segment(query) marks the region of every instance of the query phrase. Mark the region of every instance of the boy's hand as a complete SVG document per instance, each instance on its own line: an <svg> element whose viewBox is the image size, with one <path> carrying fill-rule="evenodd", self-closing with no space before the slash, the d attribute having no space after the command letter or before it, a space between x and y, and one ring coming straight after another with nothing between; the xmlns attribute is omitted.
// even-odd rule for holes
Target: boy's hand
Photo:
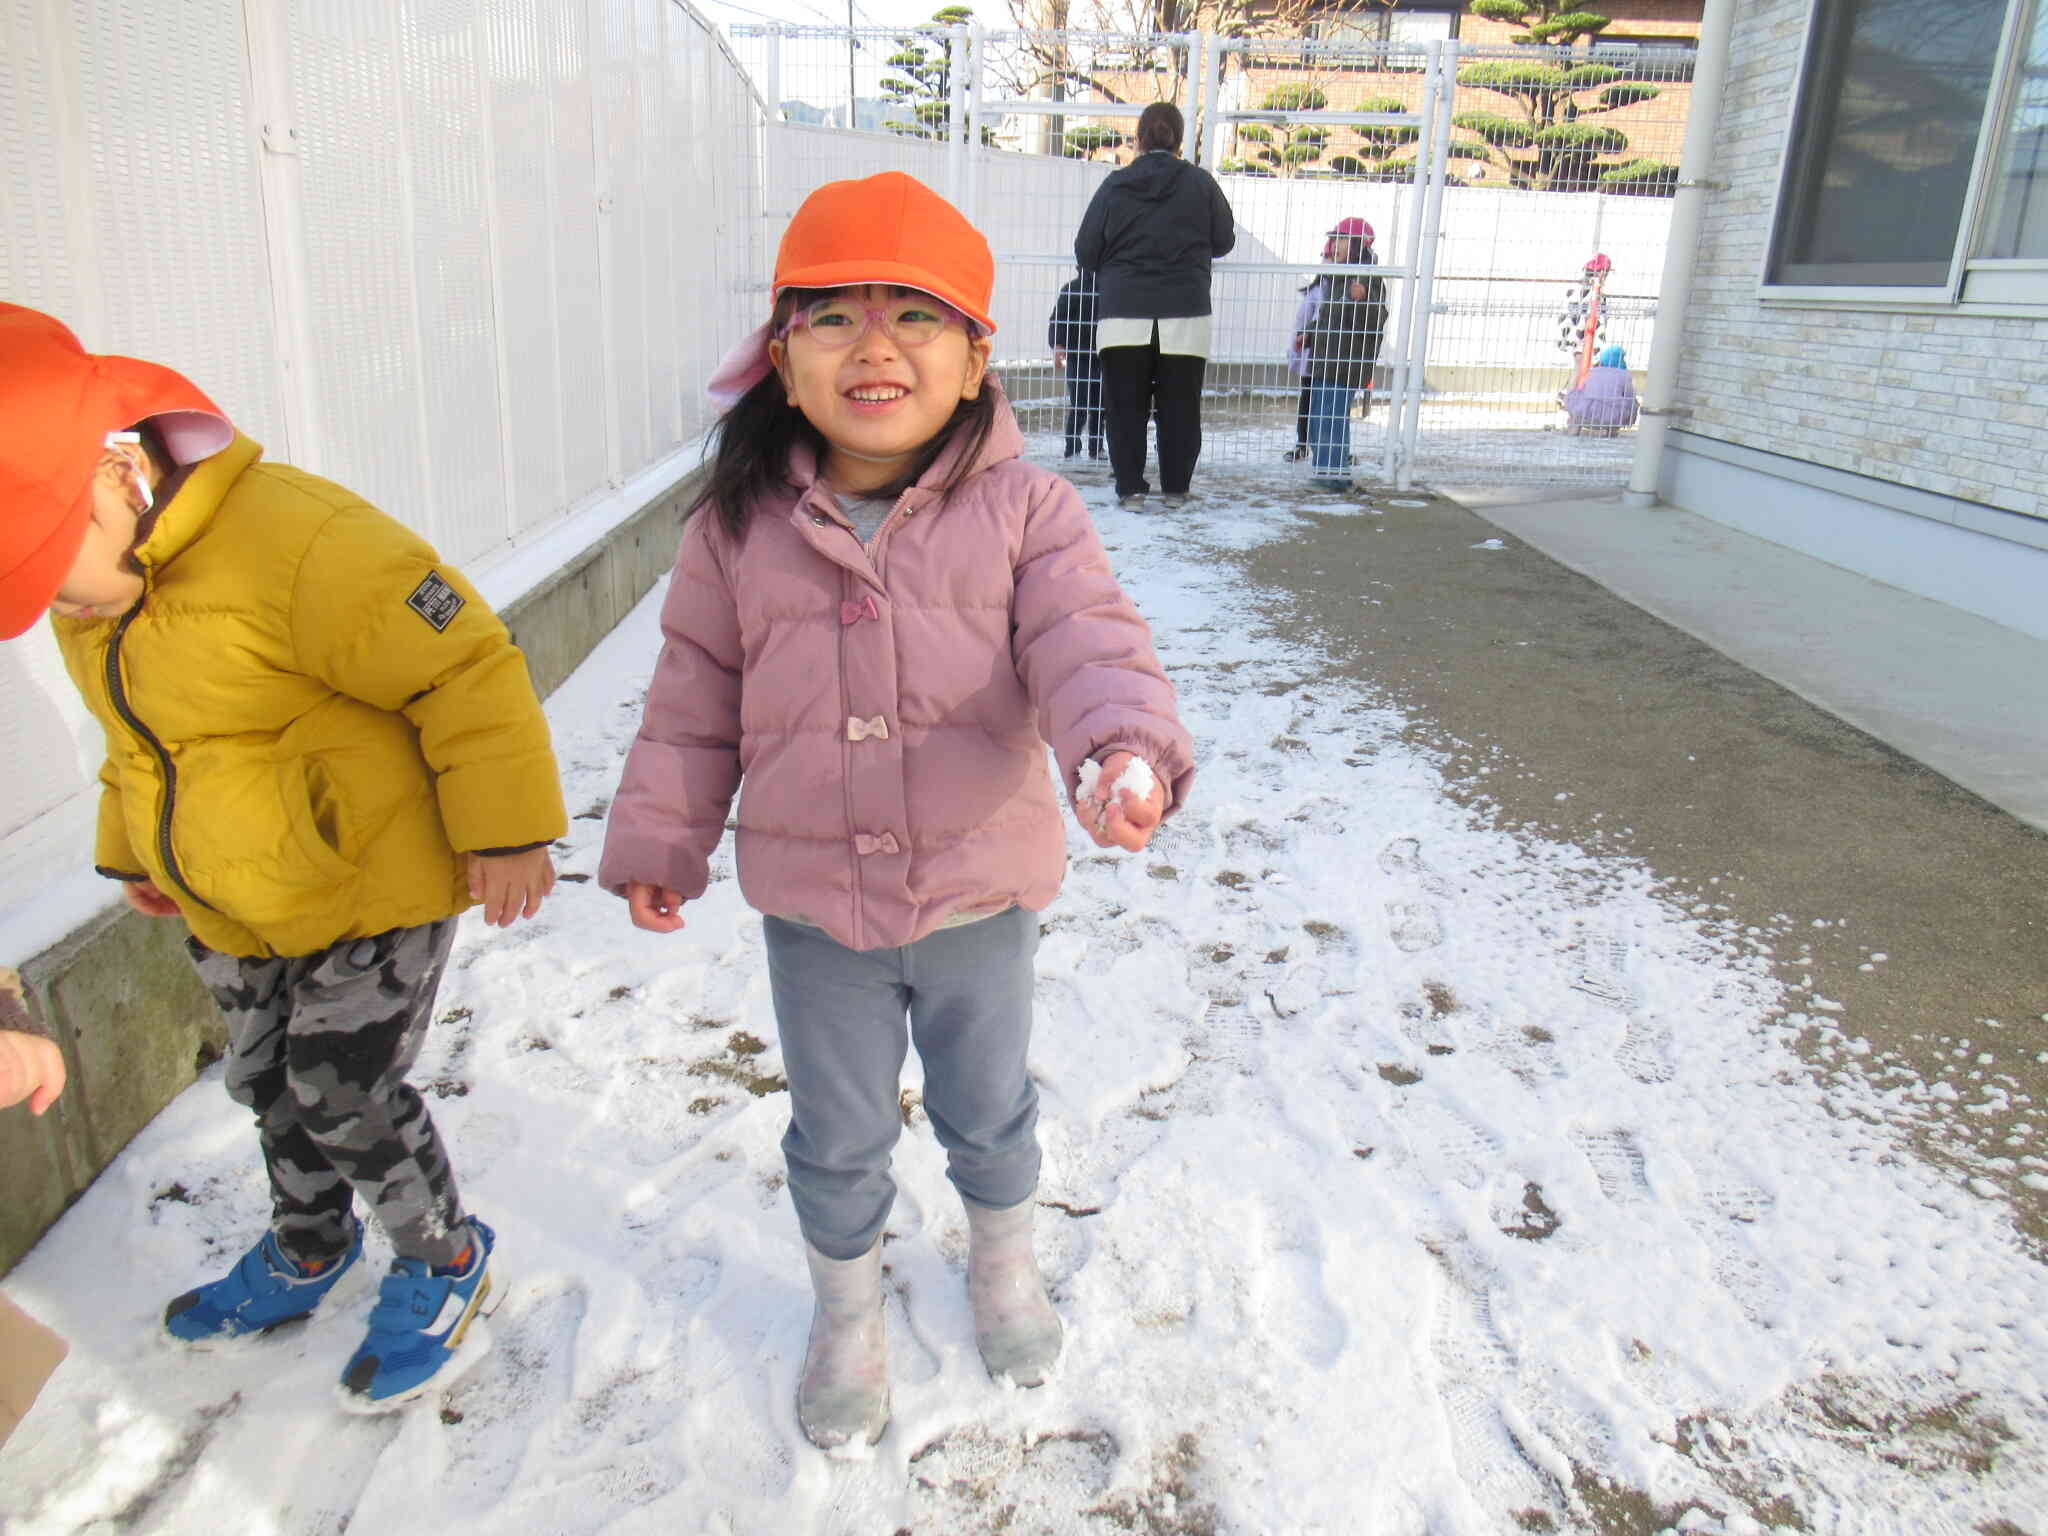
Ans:
<svg viewBox="0 0 2048 1536"><path fill-rule="evenodd" d="M1142 799L1127 788L1118 796L1114 788L1125 769L1134 759L1130 752L1114 752L1102 762L1094 793L1077 798L1074 807L1076 817L1098 847L1118 846L1130 851L1144 850L1161 821L1166 803L1166 787L1155 778L1150 790Z"/></svg>
<svg viewBox="0 0 2048 1536"><path fill-rule="evenodd" d="M170 917L179 915L181 910L176 901L167 895L151 881L146 880L122 882L123 895L128 904L138 912L150 917Z"/></svg>
<svg viewBox="0 0 2048 1536"><path fill-rule="evenodd" d="M1064 369L1066 362L1066 353L1064 349L1055 349L1053 355L1056 369Z"/></svg>
<svg viewBox="0 0 2048 1536"><path fill-rule="evenodd" d="M540 911L543 901L556 885L556 873L547 846L516 853L497 855L467 854L468 887L471 898L483 904L485 921L489 926L508 927L521 918L532 918Z"/></svg>
<svg viewBox="0 0 2048 1536"><path fill-rule="evenodd" d="M67 1076L64 1058L55 1043L43 1037L0 1029L0 1108L9 1107L27 1097L32 1114L40 1116L59 1098L66 1084Z"/></svg>
<svg viewBox="0 0 2048 1536"><path fill-rule="evenodd" d="M677 931L686 925L680 912L685 900L679 893L670 889L641 882L627 882L626 893L631 921L635 927L651 932L666 933Z"/></svg>

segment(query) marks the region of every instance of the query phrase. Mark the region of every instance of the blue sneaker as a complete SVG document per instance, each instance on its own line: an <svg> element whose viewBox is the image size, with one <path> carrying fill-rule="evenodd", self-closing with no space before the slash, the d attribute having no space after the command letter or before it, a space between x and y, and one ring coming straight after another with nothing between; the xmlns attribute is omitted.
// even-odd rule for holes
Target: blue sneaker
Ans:
<svg viewBox="0 0 2048 1536"><path fill-rule="evenodd" d="M274 1233L267 1232L226 1277L179 1295L165 1307L164 1325L170 1336L187 1343L205 1343L264 1333L309 1316L362 1256L363 1227L357 1219L347 1251L311 1275L282 1251Z"/></svg>
<svg viewBox="0 0 2048 1536"><path fill-rule="evenodd" d="M368 1332L341 1376L338 1393L344 1407L356 1413L379 1413L415 1399L437 1383L450 1381L489 1348L486 1331L471 1328L491 1290L489 1266L495 1243L495 1232L480 1220L470 1218L471 1248L468 1265L459 1273L436 1272L421 1260L397 1258L381 1285L380 1298L370 1317Z"/></svg>

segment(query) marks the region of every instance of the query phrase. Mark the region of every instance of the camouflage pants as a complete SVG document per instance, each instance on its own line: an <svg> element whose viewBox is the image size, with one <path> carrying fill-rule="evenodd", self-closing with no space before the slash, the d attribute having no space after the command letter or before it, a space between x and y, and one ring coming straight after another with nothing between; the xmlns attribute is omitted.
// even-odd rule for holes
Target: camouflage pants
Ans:
<svg viewBox="0 0 2048 1536"><path fill-rule="evenodd" d="M306 956L270 958L223 955L187 940L201 979L213 994L228 1023L227 1085L230 1095L255 1113L272 1191L274 1229L284 1250L295 1259L319 1261L341 1254L350 1241L354 1196L360 1193L399 1255L445 1266L461 1253L464 1218L448 1158L421 1095L405 1081L425 1036L457 923L451 919L340 943Z"/></svg>

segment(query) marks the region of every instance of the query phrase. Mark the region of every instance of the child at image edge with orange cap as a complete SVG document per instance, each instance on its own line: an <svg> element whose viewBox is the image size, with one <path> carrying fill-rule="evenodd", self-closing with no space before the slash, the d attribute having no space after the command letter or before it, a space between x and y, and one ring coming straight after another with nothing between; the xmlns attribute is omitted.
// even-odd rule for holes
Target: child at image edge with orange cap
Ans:
<svg viewBox="0 0 2048 1536"><path fill-rule="evenodd" d="M925 1065L924 1105L966 1209L967 1283L980 1351L991 1376L1037 1387L1055 1365L1063 1336L1031 1249L1038 1099L1026 1068L1039 911L1056 895L1066 866L1063 822L1044 754L1051 743L1081 824L1097 845L1139 850L1190 789L1194 755L1145 623L1120 589L1076 489L1023 459L1019 427L989 367L993 263L987 242L955 209L910 176L894 172L819 187L796 213L778 249L770 319L713 376L711 395L724 406L707 492L687 523L662 618L665 642L610 815L599 878L644 930L675 931L685 902L700 895L736 791L738 872L744 897L763 913L769 974L792 1108L782 1147L817 1303L796 1402L802 1432L819 1447L856 1449L880 1439L889 1415L880 1243L895 1191L888 1164L901 1123L898 1076L911 1038Z"/></svg>
<svg viewBox="0 0 2048 1536"><path fill-rule="evenodd" d="M34 310L0 303L0 639L20 636L48 609L68 671L106 735L96 863L140 913L186 918L192 958L228 1021L227 1089L255 1114L273 1199L272 1226L226 1276L169 1302L165 1330L192 1345L265 1332L310 1315L363 1256L357 1195L373 1210L396 1255L339 1388L344 1407L379 1412L445 1383L484 1346L472 1323L488 1292L495 1233L463 1209L448 1158L422 1098L404 1079L422 1043L460 911L480 899L493 925L533 916L555 881L548 845L567 828L547 727L519 650L467 581L412 532L335 484L273 462L178 372L133 358L89 355L62 323Z"/></svg>

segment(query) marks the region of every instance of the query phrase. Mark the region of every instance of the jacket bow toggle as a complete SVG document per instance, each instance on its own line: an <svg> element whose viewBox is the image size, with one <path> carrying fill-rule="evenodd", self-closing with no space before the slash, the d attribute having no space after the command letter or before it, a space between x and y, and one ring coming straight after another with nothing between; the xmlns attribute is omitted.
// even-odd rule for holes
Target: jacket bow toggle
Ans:
<svg viewBox="0 0 2048 1536"><path fill-rule="evenodd" d="M874 599L871 595L859 601L847 600L842 602L840 610L840 621L844 627L860 622L863 618L879 620L880 614Z"/></svg>
<svg viewBox="0 0 2048 1536"><path fill-rule="evenodd" d="M878 836L864 833L855 835L854 843L857 854L864 856L880 853L893 855L899 852L899 845L892 833L885 833Z"/></svg>
<svg viewBox="0 0 2048 1536"><path fill-rule="evenodd" d="M848 741L857 743L866 739L888 740L890 735L885 717L879 714L866 720L849 715L846 726L846 736Z"/></svg>

